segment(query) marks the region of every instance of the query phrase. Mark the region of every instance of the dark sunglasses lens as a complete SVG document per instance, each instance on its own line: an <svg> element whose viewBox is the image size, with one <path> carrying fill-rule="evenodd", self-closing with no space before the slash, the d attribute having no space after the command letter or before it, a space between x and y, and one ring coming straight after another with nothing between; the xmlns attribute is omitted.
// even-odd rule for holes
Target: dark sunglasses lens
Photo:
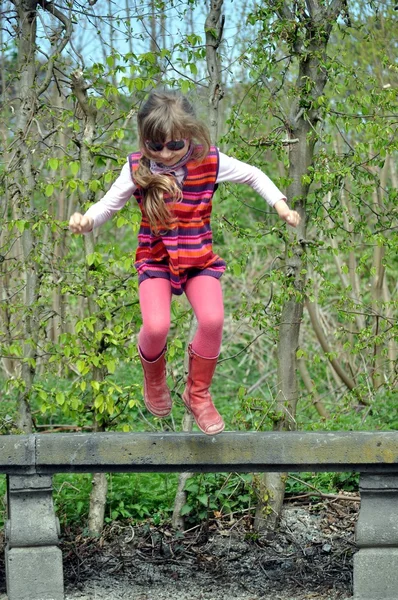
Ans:
<svg viewBox="0 0 398 600"><path fill-rule="evenodd" d="M175 140L177 141L172 141L168 142L165 144L149 141L145 142L149 150L156 152L161 152L165 145L169 150L173 151L177 151L183 149L185 145L185 140Z"/></svg>
<svg viewBox="0 0 398 600"><path fill-rule="evenodd" d="M155 152L159 152L163 150L164 145L165 144L148 141L147 140L146 144L148 148L149 149Z"/></svg>
<svg viewBox="0 0 398 600"><path fill-rule="evenodd" d="M185 141L183 140L178 140L176 141L171 141L166 144L166 146L169 150L174 151L180 150L184 147L185 143Z"/></svg>

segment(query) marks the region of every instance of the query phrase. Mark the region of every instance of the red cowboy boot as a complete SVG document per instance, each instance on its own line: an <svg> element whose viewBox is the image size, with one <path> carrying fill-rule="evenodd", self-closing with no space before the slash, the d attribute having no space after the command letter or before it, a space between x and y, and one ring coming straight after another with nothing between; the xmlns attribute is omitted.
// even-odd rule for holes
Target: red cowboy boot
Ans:
<svg viewBox="0 0 398 600"><path fill-rule="evenodd" d="M199 355L194 352L191 345L189 345L189 369L186 387L182 395L183 401L186 407L192 414L200 430L207 435L215 435L223 431L225 426L222 418L215 407L210 394L209 389L215 370L218 358L206 358Z"/></svg>
<svg viewBox="0 0 398 600"><path fill-rule="evenodd" d="M160 356L155 361L149 361L144 358L139 347L138 349L144 373L144 402L149 412L158 417L165 417L170 414L172 407L172 402L171 395L166 382L166 366L165 355L166 349L164 349Z"/></svg>

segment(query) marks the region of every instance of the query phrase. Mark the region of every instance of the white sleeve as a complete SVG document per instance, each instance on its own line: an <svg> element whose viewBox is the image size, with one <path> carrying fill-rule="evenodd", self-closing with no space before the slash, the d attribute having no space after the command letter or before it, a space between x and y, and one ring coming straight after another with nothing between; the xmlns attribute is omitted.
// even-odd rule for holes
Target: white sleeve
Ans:
<svg viewBox="0 0 398 600"><path fill-rule="evenodd" d="M286 200L286 196L281 192L268 176L259 169L255 167L219 152L219 171L216 183L226 182L247 184L265 199L270 206L274 206L277 201L282 200Z"/></svg>
<svg viewBox="0 0 398 600"><path fill-rule="evenodd" d="M93 228L98 227L111 218L116 211L121 210L137 188L132 179L130 167L128 161L127 161L123 167L120 174L103 198L89 208L85 215L91 217L94 223Z"/></svg>

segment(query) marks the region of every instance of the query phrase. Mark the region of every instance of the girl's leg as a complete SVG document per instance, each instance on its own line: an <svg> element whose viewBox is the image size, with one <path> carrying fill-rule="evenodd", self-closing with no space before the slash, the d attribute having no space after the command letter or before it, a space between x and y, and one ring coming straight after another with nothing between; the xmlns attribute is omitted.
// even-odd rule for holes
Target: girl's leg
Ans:
<svg viewBox="0 0 398 600"><path fill-rule="evenodd" d="M143 323L142 327L139 333L138 342L142 354L147 360L152 361L159 357L163 350L166 344L167 337L170 327L171 286L169 280L161 278L149 278L141 283L139 287L139 300Z"/></svg>
<svg viewBox="0 0 398 600"><path fill-rule="evenodd" d="M158 417L164 417L171 413L172 401L170 391L167 385L166 376L165 346L170 324L170 313L171 289L169 280L158 278L146 279L140 284L139 291L140 306L143 320L143 325L139 334L138 346L140 358L144 374L144 401L147 408L152 414Z"/></svg>
<svg viewBox="0 0 398 600"><path fill-rule="evenodd" d="M221 345L224 319L223 295L220 280L210 276L203 275L188 279L185 291L188 299L193 309L198 322L198 327L192 342L192 350L202 357L211 358L218 357Z"/></svg>
<svg viewBox="0 0 398 600"><path fill-rule="evenodd" d="M224 428L224 422L214 405L209 390L217 363L221 342L224 315L222 293L220 281L210 276L199 276L188 280L186 287L186 294L193 308L198 321L198 328L193 340L189 347L189 368L187 384L183 394L183 402L193 415L198 426L203 432L209 435L219 434Z"/></svg>

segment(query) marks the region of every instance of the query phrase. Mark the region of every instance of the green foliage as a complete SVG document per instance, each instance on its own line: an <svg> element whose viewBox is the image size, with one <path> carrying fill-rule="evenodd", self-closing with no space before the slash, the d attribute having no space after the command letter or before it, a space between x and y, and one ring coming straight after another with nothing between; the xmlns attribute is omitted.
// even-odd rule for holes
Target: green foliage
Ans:
<svg viewBox="0 0 398 600"><path fill-rule="evenodd" d="M108 485L107 505L105 511L105 522L109 523L118 520L128 520L134 522L150 519L158 522L167 518L172 510L173 495L176 487L176 476L161 474L130 474L117 473L107 475ZM54 500L58 516L62 526L71 525L78 525L84 523L88 517L89 503L89 496L91 489L91 476L87 474L82 475L61 474L54 476Z"/></svg>
<svg viewBox="0 0 398 600"><path fill-rule="evenodd" d="M127 520L134 523L149 519L156 525L170 518L177 482L177 475L165 474L130 474L116 473L107 475L108 483L108 490L107 503L105 511L105 522L109 523L118 520ZM53 497L56 511L62 528L69 526L84 527L88 515L92 476L88 474L58 474L53 477ZM5 506L0 502L0 527L4 527L5 513ZM5 476L0 476L0 498L4 498L5 490Z"/></svg>
<svg viewBox="0 0 398 600"><path fill-rule="evenodd" d="M185 486L185 490L187 494L187 501L181 510L181 515L186 517L188 523L195 523L209 519L214 517L218 519L229 517L232 519L235 513L240 513L249 509L254 503L254 496L251 486L252 476L247 474L240 475L236 474L204 474L191 477L187 482Z"/></svg>
<svg viewBox="0 0 398 600"><path fill-rule="evenodd" d="M359 486L359 474L355 473L346 472L344 473L300 473L298 477L291 475L287 477L286 484L286 494L290 497L300 496L304 495L312 497L314 499L320 498L324 494L337 494L342 491L357 493Z"/></svg>

